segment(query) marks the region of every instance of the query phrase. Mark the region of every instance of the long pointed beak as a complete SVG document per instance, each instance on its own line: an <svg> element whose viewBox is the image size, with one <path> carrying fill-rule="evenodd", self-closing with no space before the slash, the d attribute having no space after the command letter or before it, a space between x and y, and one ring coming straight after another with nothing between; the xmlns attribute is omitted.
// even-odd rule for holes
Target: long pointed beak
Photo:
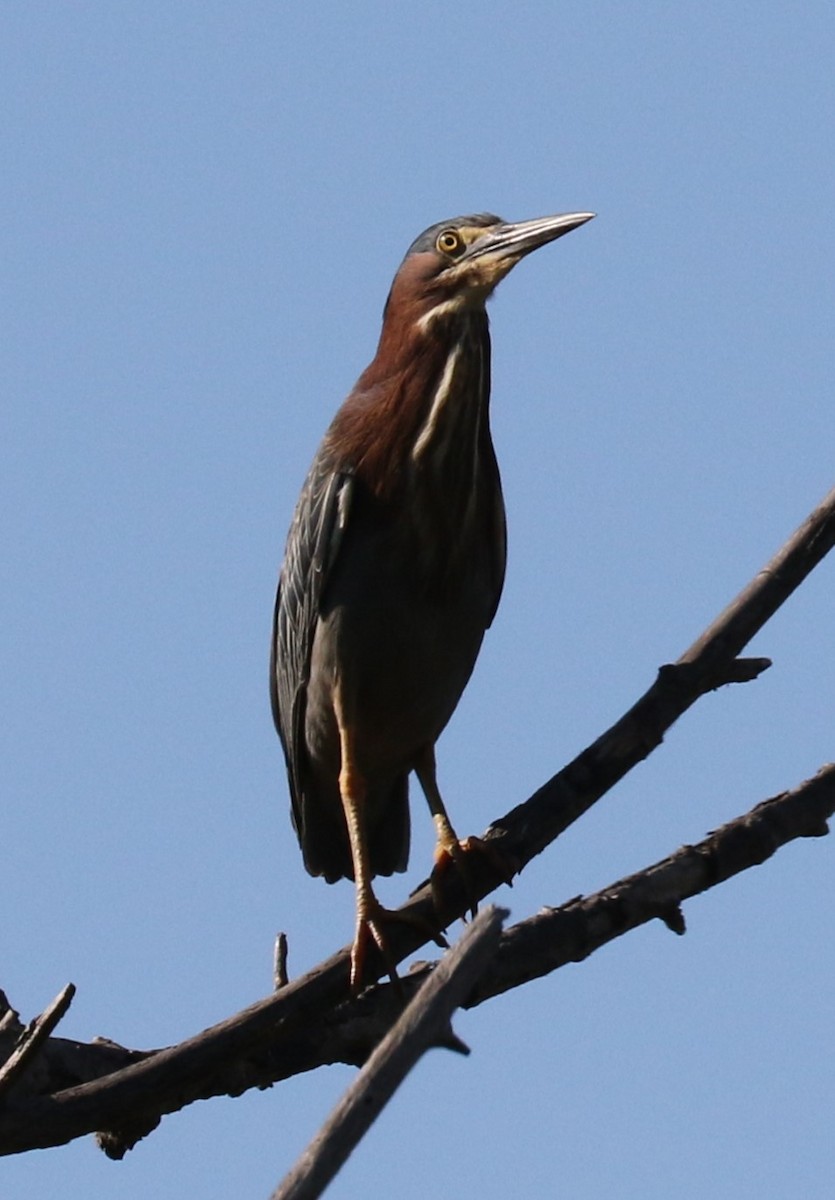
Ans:
<svg viewBox="0 0 835 1200"><path fill-rule="evenodd" d="M516 223L507 223L489 229L468 248L463 260L474 260L488 254L494 261L506 262L509 268L530 252L558 238L591 220L596 214L588 212L559 214Z"/></svg>

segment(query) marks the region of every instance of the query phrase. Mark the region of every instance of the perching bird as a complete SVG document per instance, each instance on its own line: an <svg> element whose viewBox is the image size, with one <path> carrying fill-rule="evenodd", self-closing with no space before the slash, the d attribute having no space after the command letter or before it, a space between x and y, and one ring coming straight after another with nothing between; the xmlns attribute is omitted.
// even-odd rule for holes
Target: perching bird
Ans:
<svg viewBox="0 0 835 1200"><path fill-rule="evenodd" d="M293 820L308 871L331 882L343 877L356 880L357 916L351 963L351 987L359 987L369 938L385 953L384 922L389 915L376 900L371 879L406 869L409 850L408 775L416 772L437 828L436 861L462 861L463 850L449 822L436 781L434 746L458 703L499 602L505 570L505 516L499 474L489 429L490 339L485 303L498 283L522 257L590 220L592 213L571 213L512 224L488 214L454 218L429 227L409 248L388 295L377 353L332 421L311 465L289 532L276 603L271 668L271 699L289 776Z"/></svg>

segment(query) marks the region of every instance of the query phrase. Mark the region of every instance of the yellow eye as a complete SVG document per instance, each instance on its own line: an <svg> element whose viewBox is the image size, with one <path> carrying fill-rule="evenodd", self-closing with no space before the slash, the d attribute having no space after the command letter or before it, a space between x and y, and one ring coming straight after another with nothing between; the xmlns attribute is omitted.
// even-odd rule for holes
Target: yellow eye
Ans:
<svg viewBox="0 0 835 1200"><path fill-rule="evenodd" d="M459 233L453 229L448 229L441 232L437 237L436 244L438 250L447 255L456 256L463 252L465 248L465 244Z"/></svg>

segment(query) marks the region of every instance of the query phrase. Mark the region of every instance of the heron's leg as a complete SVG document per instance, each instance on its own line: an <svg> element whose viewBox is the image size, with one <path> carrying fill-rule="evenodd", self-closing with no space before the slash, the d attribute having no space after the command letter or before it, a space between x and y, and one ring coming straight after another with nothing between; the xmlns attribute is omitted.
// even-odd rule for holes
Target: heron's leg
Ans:
<svg viewBox="0 0 835 1200"><path fill-rule="evenodd" d="M434 746L428 746L421 751L415 761L414 769L429 806L436 829L437 842L435 852L436 862L445 856L455 859L460 855L462 846L451 824L437 784Z"/></svg>
<svg viewBox="0 0 835 1200"><path fill-rule="evenodd" d="M373 892L364 817L366 782L357 765L350 723L345 719L338 686L333 700L340 740L341 764L339 779L340 794L346 821L353 866L356 894L356 927L351 953L350 982L351 990L356 993L360 990L369 938L376 944L383 956L392 982L398 982L395 966L390 959L382 929L381 920L385 912Z"/></svg>
<svg viewBox="0 0 835 1200"><path fill-rule="evenodd" d="M432 874L432 886L437 908L439 899L436 893L436 872L443 871L453 862L463 880L470 902L471 915L475 916L478 904L472 885L471 875L466 862L466 853L473 848L477 839L469 838L462 842L458 838L451 824L437 783L434 747L430 745L422 750L415 761L414 769L429 806L436 829L435 868Z"/></svg>
<svg viewBox="0 0 835 1200"><path fill-rule="evenodd" d="M437 837L435 852L435 866L430 880L436 908L440 908L439 877L452 864L456 867L462 879L470 905L471 916L475 916L478 906L478 899L467 856L474 852L481 853L493 863L507 883L511 883L515 870L490 843L473 836L459 840L450 822L437 784L434 746L429 746L422 750L415 761L414 769L428 803L436 827Z"/></svg>

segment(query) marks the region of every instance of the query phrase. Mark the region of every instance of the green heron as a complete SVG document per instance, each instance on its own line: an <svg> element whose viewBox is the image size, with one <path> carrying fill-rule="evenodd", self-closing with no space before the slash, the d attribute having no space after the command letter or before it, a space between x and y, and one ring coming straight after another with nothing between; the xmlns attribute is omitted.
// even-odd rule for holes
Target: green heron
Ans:
<svg viewBox="0 0 835 1200"><path fill-rule="evenodd" d="M294 822L307 870L332 882L347 876L356 882L357 914L351 961L351 988L361 984L366 948L372 940L386 956L383 922L390 916L376 900L371 879L406 869L409 849L408 775L416 772L437 829L436 868L451 860L462 866L471 843L458 843L436 783L434 746L458 703L499 602L505 570L505 520L500 478L489 429L490 343L486 301L498 283L525 255L585 223L594 213L570 213L510 224L490 214L454 218L431 226L414 241L396 275L386 303L377 353L332 421L311 465L290 528L276 601L271 669L271 705L287 764Z"/></svg>

